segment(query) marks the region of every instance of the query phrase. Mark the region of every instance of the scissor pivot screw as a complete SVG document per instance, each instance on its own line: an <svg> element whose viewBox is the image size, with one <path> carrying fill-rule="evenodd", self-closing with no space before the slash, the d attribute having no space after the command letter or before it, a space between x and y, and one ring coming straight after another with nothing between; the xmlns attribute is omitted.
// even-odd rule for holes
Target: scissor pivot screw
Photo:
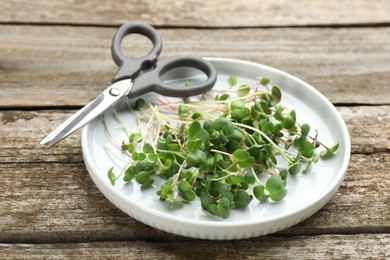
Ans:
<svg viewBox="0 0 390 260"><path fill-rule="evenodd" d="M119 89L114 87L109 90L109 94L112 96L119 96L121 93Z"/></svg>

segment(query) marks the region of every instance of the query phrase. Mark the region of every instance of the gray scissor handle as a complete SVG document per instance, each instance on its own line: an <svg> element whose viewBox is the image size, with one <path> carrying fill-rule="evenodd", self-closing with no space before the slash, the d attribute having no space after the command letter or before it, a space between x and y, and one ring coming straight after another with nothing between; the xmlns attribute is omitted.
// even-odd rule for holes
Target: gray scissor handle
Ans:
<svg viewBox="0 0 390 260"><path fill-rule="evenodd" d="M160 36L154 28L149 25L142 23L126 23L119 28L114 36L111 47L111 52L114 62L120 67L112 80L113 83L123 79L136 77L141 71L147 69L152 68L157 61L157 59L162 49L162 41ZM140 34L147 37L153 43L153 47L151 51L144 56L140 58L129 58L124 55L121 51L121 45L123 38L130 34Z"/></svg>
<svg viewBox="0 0 390 260"><path fill-rule="evenodd" d="M204 93L212 89L217 79L217 74L216 70L210 62L199 57L195 56L176 56L166 61L162 61L158 62L153 70L146 72L141 75L134 81L133 86L128 96L132 98L145 94L149 92L154 92L162 95L174 97L187 97ZM162 76L167 72L173 69L182 67L188 67L197 69L206 74L207 78L206 80L189 86L176 86L167 84L162 80Z"/></svg>

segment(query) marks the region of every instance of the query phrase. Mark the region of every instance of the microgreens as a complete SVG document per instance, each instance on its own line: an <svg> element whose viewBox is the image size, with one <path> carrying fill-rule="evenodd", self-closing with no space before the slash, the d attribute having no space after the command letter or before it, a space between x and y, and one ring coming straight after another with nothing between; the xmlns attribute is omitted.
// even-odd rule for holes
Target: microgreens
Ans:
<svg viewBox="0 0 390 260"><path fill-rule="evenodd" d="M143 130L131 132L119 148L131 157L126 168L116 177L111 167L108 171L108 177L112 185L121 175L125 183L134 181L144 188L153 186L156 175L166 181L157 190L156 194L162 200L168 200L175 203L190 202L200 198L202 208L214 215L227 219L232 208L246 208L255 197L261 204L267 200L280 201L287 195L287 175L297 175L302 171L308 171L310 166L321 158L331 157L338 150L338 144L328 147L319 141L317 130L314 137L310 136L310 127L307 123L298 124L296 110L290 110L281 104L282 92L277 86L270 85L271 81L267 76L252 85L245 84L237 86L237 77L233 75L228 78L230 88L215 95L211 92L194 99L187 98L180 102L170 102L164 99L159 99L159 104L148 103L141 99L136 102L132 114L136 110L138 120L148 122ZM259 178L260 174L268 176L266 183L262 183ZM281 160L285 160L286 168L279 166ZM118 114L116 114L117 121L124 125ZM322 147L321 152L316 152L318 147Z"/></svg>

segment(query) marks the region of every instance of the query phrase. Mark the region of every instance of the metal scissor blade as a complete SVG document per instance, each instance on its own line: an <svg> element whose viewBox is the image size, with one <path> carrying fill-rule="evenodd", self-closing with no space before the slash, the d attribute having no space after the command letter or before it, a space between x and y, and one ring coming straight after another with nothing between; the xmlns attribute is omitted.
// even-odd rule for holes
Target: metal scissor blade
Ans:
<svg viewBox="0 0 390 260"><path fill-rule="evenodd" d="M115 83L109 87L99 95L96 99L92 101L77 112L69 118L52 132L45 138L39 144L46 145L48 149L72 133L92 120L98 116L111 106L118 102L122 97L127 95L131 91L132 83L131 79L125 79Z"/></svg>

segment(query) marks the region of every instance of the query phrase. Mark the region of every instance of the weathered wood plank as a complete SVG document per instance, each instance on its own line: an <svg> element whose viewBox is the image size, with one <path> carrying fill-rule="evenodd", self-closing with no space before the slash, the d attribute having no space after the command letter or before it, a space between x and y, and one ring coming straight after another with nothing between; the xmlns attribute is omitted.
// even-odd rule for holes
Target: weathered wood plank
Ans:
<svg viewBox="0 0 390 260"><path fill-rule="evenodd" d="M269 236L254 240L228 241L204 241L172 242L162 243L139 241L116 242L72 243L42 244L0 244L0 258L25 259L41 259L46 257L87 259L92 258L141 259L287 259L293 258L297 259L356 259L385 259L390 257L390 234L361 234L359 235L332 235L310 236L279 237Z"/></svg>
<svg viewBox="0 0 390 260"><path fill-rule="evenodd" d="M390 242L390 235L386 234L361 234L348 236L340 235L327 235L307 237L291 237L287 238L269 237L262 238L258 244L257 241L244 241L234 242L239 252L251 259L280 259L284 258L291 259L375 259L387 259L389 256Z"/></svg>
<svg viewBox="0 0 390 260"><path fill-rule="evenodd" d="M164 29L160 30L164 41L164 49L160 58L164 59L179 54L194 54L202 56L233 58L253 61L275 67L290 73L310 83L335 103L390 104L390 36L390 28L345 28L341 29L319 28L286 28L233 30L229 29ZM0 107L81 106L93 99L108 85L116 69L110 54L111 39L116 28L66 27L46 26L11 26L1 25L0 30L0 88ZM146 52L149 46L143 40L136 38L132 42L124 40L124 52L139 55Z"/></svg>
<svg viewBox="0 0 390 260"><path fill-rule="evenodd" d="M365 153L386 152L390 152L390 114L389 116L390 106L357 106L353 107L337 107L347 125L351 139L351 148L353 153Z"/></svg>
<svg viewBox="0 0 390 260"><path fill-rule="evenodd" d="M0 170L3 183L0 187L0 242L11 243L35 243L99 241L104 240L146 240L152 238L157 241L174 241L182 238L159 231L140 223L129 217L114 206L100 193L87 174L84 165L80 163L12 163L0 164ZM389 206L390 180L387 172L390 167L390 154L386 153L371 155L353 155L346 178L337 194L324 208L306 221L279 233L285 235L306 235L335 233L340 234L345 233L390 232L390 210Z"/></svg>
<svg viewBox="0 0 390 260"><path fill-rule="evenodd" d="M60 111L55 110L49 111L41 111L0 111L0 123L1 127L0 142L0 163L11 163L18 162L22 163L31 162L56 162L75 163L82 162L80 143L80 130L70 136L58 144L55 148L48 150L38 143L51 131L76 111L72 110ZM365 153L386 152L390 151L390 114L388 113L390 106L360 106L356 107L337 107L345 120L351 136L353 153Z"/></svg>
<svg viewBox="0 0 390 260"><path fill-rule="evenodd" d="M47 242L82 241L136 239L177 240L177 237L150 228L128 217L113 206L103 197L90 180L83 165L79 142L79 132L66 139L53 149L45 150L38 142L52 129L75 111L0 111L1 128L0 143L0 169L3 185L0 186L0 242L27 242L36 241ZM361 106L359 107L338 107L347 124L351 133L353 153L367 153L369 155L353 154L347 176L340 190L325 208L304 222L279 233L284 235L338 233L375 232L389 232L390 215L388 203L389 185L388 170L390 166L389 148L390 144L388 137L390 133L389 106Z"/></svg>
<svg viewBox="0 0 390 260"><path fill-rule="evenodd" d="M234 2L226 0L206 1L202 2L196 1L166 1L162 0L128 1L124 2L118 0L101 2L96 0L90 0L80 3L73 1L66 1L40 0L32 2L28 1L2 0L0 4L1 16L0 21L4 23L40 23L110 25L116 25L130 20L145 21L152 24L162 26L230 27L251 26L287 26L298 25L302 26L311 25L370 24L380 24L390 22L388 12L390 5L388 1L384 0L371 1L367 0L355 0L339 1L335 0L321 1L312 1L308 0L292 1L285 0L269 1L244 0Z"/></svg>

